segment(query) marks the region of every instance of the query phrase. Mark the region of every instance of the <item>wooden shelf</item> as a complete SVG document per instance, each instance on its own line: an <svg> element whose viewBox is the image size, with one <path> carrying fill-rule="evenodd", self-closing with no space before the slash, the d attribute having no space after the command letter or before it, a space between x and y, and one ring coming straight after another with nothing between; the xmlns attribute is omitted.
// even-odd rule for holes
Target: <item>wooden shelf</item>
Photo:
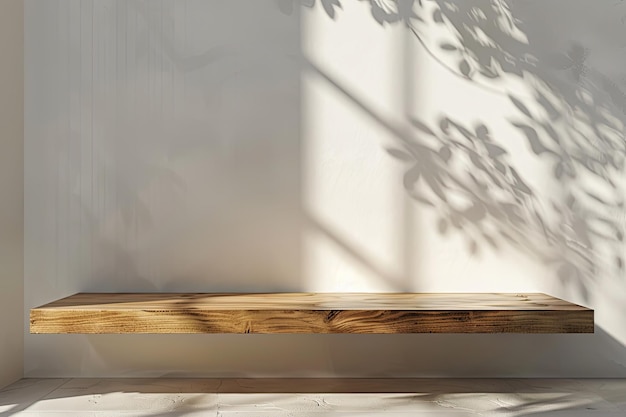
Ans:
<svg viewBox="0 0 626 417"><path fill-rule="evenodd" d="M79 293L33 309L30 313L30 333L70 333L91 334L114 333L350 333L374 334L405 333L594 333L594 311L544 294L446 293L229 293Z"/></svg>

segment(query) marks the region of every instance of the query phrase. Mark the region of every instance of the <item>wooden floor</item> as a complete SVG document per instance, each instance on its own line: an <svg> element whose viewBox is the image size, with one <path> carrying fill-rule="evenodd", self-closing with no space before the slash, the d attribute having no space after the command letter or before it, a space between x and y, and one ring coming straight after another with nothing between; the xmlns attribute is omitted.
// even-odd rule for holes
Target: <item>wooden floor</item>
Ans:
<svg viewBox="0 0 626 417"><path fill-rule="evenodd" d="M206 294L124 293L81 293L32 309L30 316L30 333L363 333L367 334L382 333L592 333L594 328L593 310L543 294L443 293L318 293Z"/></svg>
<svg viewBox="0 0 626 417"><path fill-rule="evenodd" d="M377 416L406 417L626 417L626 379L596 379L566 380L538 379L242 379L24 379L0 391L0 416L7 417L230 417L238 416L251 417L372 417Z"/></svg>

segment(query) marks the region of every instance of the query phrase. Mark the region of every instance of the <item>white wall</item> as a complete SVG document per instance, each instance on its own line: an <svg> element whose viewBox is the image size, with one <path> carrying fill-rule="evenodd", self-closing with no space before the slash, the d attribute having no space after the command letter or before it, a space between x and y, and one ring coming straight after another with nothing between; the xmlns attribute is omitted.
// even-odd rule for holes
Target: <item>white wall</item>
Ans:
<svg viewBox="0 0 626 417"><path fill-rule="evenodd" d="M595 335L267 335L98 335L26 335L26 376L167 375L234 376L626 376L626 288L623 277L623 186L625 83L622 10L611 1L518 1L414 2L412 12L384 1L113 1L26 0L26 145L25 309L80 291L541 291L595 308L597 325Z"/></svg>
<svg viewBox="0 0 626 417"><path fill-rule="evenodd" d="M21 0L5 0L0 3L0 54L2 58L0 68L0 388L22 377L23 373L23 324L20 319L23 306L23 136L23 8Z"/></svg>

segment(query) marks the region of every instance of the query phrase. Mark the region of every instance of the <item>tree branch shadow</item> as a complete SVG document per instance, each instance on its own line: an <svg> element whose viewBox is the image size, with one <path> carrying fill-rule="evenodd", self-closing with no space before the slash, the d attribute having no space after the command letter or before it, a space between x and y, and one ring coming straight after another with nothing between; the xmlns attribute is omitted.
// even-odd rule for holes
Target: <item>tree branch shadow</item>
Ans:
<svg viewBox="0 0 626 417"><path fill-rule="evenodd" d="M508 124L525 141L529 154L553 172L550 181L560 184L562 194L545 197L526 178L524 167L518 167L508 145L510 139L494 136L487 120L475 120L472 126L444 113L435 120L410 119L413 129L408 135L386 124L383 119L335 82L325 77L369 115L390 130L398 140L398 145L386 149L390 155L406 166L403 182L407 193L416 203L437 213L439 220L436 227L441 234L458 233L465 237L469 254L477 255L482 251L497 251L506 245L514 247L549 267L562 284L574 288L588 303L591 285L604 273L621 274L624 269L623 241L624 201L618 178L623 170L626 157L624 126L626 119L626 94L623 87L588 62L589 51L574 40L565 52L545 51L529 40L524 23L515 14L511 5L505 0L477 0L454 2L444 0L391 2L366 0L370 5L372 17L380 25L403 25L442 69L489 93L507 97L513 109ZM339 21L342 1L322 4L327 16ZM523 95L506 86L510 79L527 87ZM305 5L314 8L315 1Z"/></svg>

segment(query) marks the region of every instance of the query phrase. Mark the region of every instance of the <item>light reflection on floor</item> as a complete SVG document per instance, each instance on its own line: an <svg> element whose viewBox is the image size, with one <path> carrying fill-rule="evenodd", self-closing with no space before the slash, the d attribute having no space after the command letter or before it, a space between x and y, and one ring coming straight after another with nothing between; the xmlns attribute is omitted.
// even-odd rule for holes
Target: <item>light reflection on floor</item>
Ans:
<svg viewBox="0 0 626 417"><path fill-rule="evenodd" d="M75 416L147 416L155 417L198 416L317 416L392 416L396 417L421 416L506 416L510 417L581 416L622 417L626 415L626 379L361 379L153 379L23 379L0 391L0 417L17 416Z"/></svg>

